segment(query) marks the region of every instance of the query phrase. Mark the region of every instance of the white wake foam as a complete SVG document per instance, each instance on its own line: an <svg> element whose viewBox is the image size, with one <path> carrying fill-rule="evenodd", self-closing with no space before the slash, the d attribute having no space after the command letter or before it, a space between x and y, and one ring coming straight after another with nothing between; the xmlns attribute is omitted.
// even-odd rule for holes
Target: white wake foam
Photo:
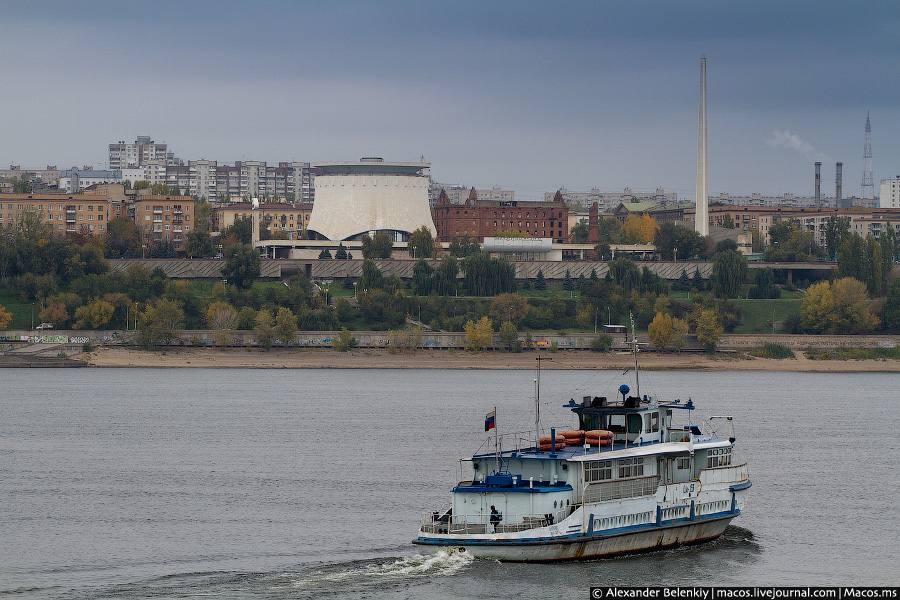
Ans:
<svg viewBox="0 0 900 600"><path fill-rule="evenodd" d="M442 551L436 554L426 556L418 555L391 560L387 562L377 562L356 567L330 571L321 570L310 574L295 582L296 587L312 587L324 585L328 586L349 582L356 586L396 581L411 578L450 576L467 567L474 559L470 554L455 553L451 554Z"/></svg>

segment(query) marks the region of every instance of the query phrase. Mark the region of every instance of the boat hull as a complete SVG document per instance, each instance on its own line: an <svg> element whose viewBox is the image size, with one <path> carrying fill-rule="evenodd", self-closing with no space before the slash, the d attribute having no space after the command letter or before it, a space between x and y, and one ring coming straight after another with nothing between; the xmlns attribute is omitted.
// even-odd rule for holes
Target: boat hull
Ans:
<svg viewBox="0 0 900 600"><path fill-rule="evenodd" d="M465 553L477 558L485 558L515 562L546 562L594 558L649 551L708 541L718 538L736 514L721 517L660 526L652 526L636 531L608 534L537 540L454 539L419 538L413 541L421 554L451 553Z"/></svg>

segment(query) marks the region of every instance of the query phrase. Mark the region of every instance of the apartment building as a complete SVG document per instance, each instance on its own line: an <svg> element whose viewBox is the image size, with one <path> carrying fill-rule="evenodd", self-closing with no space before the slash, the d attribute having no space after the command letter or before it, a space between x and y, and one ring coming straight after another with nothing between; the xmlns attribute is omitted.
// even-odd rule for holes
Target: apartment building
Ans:
<svg viewBox="0 0 900 600"><path fill-rule="evenodd" d="M161 161L163 165L181 163L168 148L167 144L154 142L149 136L138 136L134 143L128 143L121 141L108 145L109 169L114 170L119 170L131 167L138 167L146 165L150 161Z"/></svg>
<svg viewBox="0 0 900 600"><path fill-rule="evenodd" d="M863 237L870 235L876 240L889 224L896 230L900 227L900 209L866 209L861 207L837 209L831 208L751 207L739 207L718 205L707 208L711 225L724 226L726 215L730 216L735 229L748 231L756 230L761 233L765 242L769 243L769 229L781 220L797 220L804 229L814 233L814 239L817 244L824 247L828 220L833 215L850 218L850 231L858 234ZM686 209L685 219L694 220L694 209Z"/></svg>
<svg viewBox="0 0 900 600"><path fill-rule="evenodd" d="M469 198L473 188L457 185L448 185L431 181L429 185L429 206L433 209L437 204L438 199L442 192L447 196L448 200L451 204L464 204ZM515 200L515 194L513 190L504 190L498 187L494 187L490 189L475 190L476 199L484 201L489 200L501 202L510 202Z"/></svg>
<svg viewBox="0 0 900 600"><path fill-rule="evenodd" d="M893 179L885 179L880 181L879 208L900 208L900 174Z"/></svg>
<svg viewBox="0 0 900 600"><path fill-rule="evenodd" d="M143 246L147 248L155 247L165 243L171 243L177 252L183 253L186 245L186 238L194 223L194 200L189 196L136 195L133 204L133 217L141 236Z"/></svg>
<svg viewBox="0 0 900 600"><path fill-rule="evenodd" d="M305 239L306 232L313 206L309 204L261 204L258 210L258 215L260 222L265 224L271 234L280 231L288 235L289 239ZM243 218L250 219L252 212L252 205L248 203L238 203L216 207L213 212L213 231L221 231L234 224L236 220Z"/></svg>
<svg viewBox="0 0 900 600"><path fill-rule="evenodd" d="M78 233L94 235L105 235L108 218L108 201L105 196L97 195L35 194L3 194L0 198L0 226L16 225L28 212L39 215L42 220L50 225L54 236L61 237Z"/></svg>
<svg viewBox="0 0 900 600"><path fill-rule="evenodd" d="M577 205L588 209L592 204L597 203L600 211L610 211L623 203L635 202L657 206L665 206L678 204L677 194L673 192L666 192L660 188L653 192L635 192L629 188L625 188L622 192L603 192L596 188L586 192L578 192L570 191L565 188L560 188L559 192L566 203L570 205ZM545 201L551 201L557 192L546 192L544 196Z"/></svg>

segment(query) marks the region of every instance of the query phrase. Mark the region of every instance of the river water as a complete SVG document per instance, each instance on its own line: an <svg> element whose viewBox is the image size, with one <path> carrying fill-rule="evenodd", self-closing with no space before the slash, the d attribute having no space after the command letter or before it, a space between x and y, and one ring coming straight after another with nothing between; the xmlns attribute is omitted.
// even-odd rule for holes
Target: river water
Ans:
<svg viewBox="0 0 900 600"><path fill-rule="evenodd" d="M534 371L144 369L0 369L0 595L21 598L409 598L586 597L591 585L897 585L900 531L900 403L897 374L828 374L708 372L641 372L641 391L665 399L694 399L693 423L712 415L734 415L739 459L749 461L753 486L747 508L719 540L703 545L610 559L545 565L512 564L445 556L420 558L412 545L421 513L446 505L457 476L457 459L482 447L484 414L497 407L500 432L533 429ZM613 396L621 382L632 384L631 373L545 370L541 375L541 423L569 428L574 419L563 403L586 394Z"/></svg>

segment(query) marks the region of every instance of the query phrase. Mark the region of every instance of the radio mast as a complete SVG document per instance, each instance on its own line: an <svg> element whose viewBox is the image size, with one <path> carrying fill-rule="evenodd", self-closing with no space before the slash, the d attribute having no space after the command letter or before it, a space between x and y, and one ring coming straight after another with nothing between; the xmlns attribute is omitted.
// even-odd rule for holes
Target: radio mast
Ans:
<svg viewBox="0 0 900 600"><path fill-rule="evenodd" d="M872 163L871 136L871 127L869 117L869 113L867 110L867 115L865 127L864 157L864 167L862 181L862 199L870 199L874 198L873 172Z"/></svg>

